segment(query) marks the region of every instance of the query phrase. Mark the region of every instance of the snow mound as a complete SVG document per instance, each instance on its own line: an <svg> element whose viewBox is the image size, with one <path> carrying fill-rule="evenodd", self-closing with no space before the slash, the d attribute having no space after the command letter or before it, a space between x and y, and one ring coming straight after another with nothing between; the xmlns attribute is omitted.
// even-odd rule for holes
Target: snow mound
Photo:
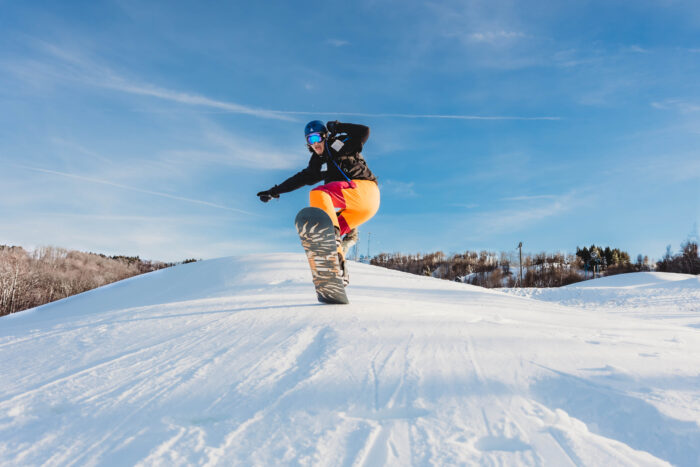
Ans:
<svg viewBox="0 0 700 467"><path fill-rule="evenodd" d="M659 318L672 319L677 324L697 328L700 314L700 276L684 274L649 272L640 272L612 276L581 282L558 288L537 288L501 289L508 294L593 311L603 311L614 313L623 313L645 319Z"/></svg>
<svg viewBox="0 0 700 467"><path fill-rule="evenodd" d="M621 284L615 287L566 288L570 294L585 294L587 306L575 307L351 262L350 305L329 306L317 304L304 254L276 254L217 259L184 265L133 278L32 310L0 318L0 465L78 464L213 465L542 465L698 465L700 461L700 335L691 323L681 324L664 314L660 290ZM625 303L632 291L647 301L634 315L601 305L616 294ZM697 290L690 278L665 283L690 284L672 292L689 300Z"/></svg>
<svg viewBox="0 0 700 467"><path fill-rule="evenodd" d="M653 272L636 272L616 275L589 280L569 285L567 288L636 288L643 287L654 288L672 286L670 287L700 288L700 277L688 274Z"/></svg>

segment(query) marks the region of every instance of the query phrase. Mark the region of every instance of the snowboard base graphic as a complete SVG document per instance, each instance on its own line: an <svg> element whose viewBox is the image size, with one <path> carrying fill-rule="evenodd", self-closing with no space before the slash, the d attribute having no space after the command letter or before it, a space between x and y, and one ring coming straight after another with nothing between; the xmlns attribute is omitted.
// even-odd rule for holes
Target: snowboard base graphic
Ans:
<svg viewBox="0 0 700 467"><path fill-rule="evenodd" d="M348 304L349 300L346 295L339 263L336 243L334 226L331 220L323 210L313 207L308 207L299 211L294 222L310 266L313 282L316 289L317 297L320 302L332 304Z"/></svg>

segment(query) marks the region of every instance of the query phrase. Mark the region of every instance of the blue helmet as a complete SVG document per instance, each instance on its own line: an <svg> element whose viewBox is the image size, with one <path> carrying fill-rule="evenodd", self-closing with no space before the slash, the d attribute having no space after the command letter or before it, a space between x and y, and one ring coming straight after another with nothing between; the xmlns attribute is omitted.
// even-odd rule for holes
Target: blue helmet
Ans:
<svg viewBox="0 0 700 467"><path fill-rule="evenodd" d="M319 133L323 135L328 133L327 129L325 125L322 121L318 120L310 121L306 126L304 131L306 136L313 133Z"/></svg>

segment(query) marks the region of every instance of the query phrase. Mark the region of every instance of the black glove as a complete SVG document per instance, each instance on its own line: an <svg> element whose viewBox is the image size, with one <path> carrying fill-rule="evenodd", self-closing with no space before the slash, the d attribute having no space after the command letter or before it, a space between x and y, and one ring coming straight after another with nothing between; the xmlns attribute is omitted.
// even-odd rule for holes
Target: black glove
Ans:
<svg viewBox="0 0 700 467"><path fill-rule="evenodd" d="M330 134L336 134L338 133L337 129L337 125L341 122L337 121L330 121L326 123L326 127L327 129Z"/></svg>
<svg viewBox="0 0 700 467"><path fill-rule="evenodd" d="M276 190L276 186L269 190L260 192L255 196L258 196L262 202L267 202L274 198L279 198L279 194Z"/></svg>

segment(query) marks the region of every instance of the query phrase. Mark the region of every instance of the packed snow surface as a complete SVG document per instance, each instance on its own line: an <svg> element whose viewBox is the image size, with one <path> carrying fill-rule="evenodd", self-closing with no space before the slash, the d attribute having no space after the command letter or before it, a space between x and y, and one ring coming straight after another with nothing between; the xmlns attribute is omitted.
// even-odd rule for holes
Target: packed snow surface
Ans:
<svg viewBox="0 0 700 467"><path fill-rule="evenodd" d="M318 305L303 254L277 254L218 259L183 265L137 277L32 310L0 318L0 465L479 465L700 465L700 283L695 276L645 273L611 277L559 289L497 291L351 263L350 305Z"/></svg>

